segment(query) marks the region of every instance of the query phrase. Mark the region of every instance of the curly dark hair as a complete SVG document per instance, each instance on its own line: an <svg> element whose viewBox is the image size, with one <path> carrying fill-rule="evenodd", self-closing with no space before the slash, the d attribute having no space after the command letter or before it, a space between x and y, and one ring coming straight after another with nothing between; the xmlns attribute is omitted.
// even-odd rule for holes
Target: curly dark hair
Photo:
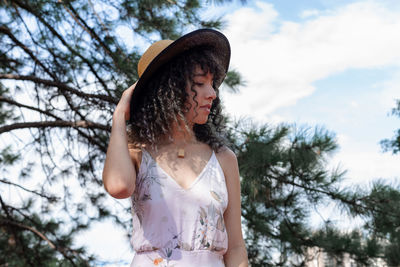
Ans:
<svg viewBox="0 0 400 267"><path fill-rule="evenodd" d="M225 77L225 71L212 49L205 47L197 47L184 52L163 66L155 73L154 77L146 86L145 90L148 92L144 98L141 105L133 115L132 123L128 125L128 139L130 144L134 144L135 146L148 145L155 147L160 140L166 138L172 141L172 126L174 122L184 122L184 128L189 129L188 124L185 118L185 111L187 111L187 99L189 96L186 91L188 81L194 94L193 100L197 104L193 80L196 67L198 66L205 72L210 72L213 76L213 86L216 92L217 97L213 102L206 124L194 124L193 129L197 140L209 145L213 150L217 151L226 144L225 131L225 119L221 112L222 111L218 88L214 85L219 85Z"/></svg>

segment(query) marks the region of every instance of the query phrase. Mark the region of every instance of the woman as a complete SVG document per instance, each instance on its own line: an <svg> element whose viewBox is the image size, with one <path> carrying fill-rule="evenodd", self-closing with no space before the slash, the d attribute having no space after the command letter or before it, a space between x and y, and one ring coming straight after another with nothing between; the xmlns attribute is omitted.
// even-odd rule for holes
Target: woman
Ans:
<svg viewBox="0 0 400 267"><path fill-rule="evenodd" d="M124 92L114 112L112 130L103 173L103 180L105 188L110 195L116 198L131 198L133 221L132 245L136 253L130 266L248 266L247 255L241 229L240 184L237 160L233 152L225 146L223 135L224 128L218 90L228 69L230 57L230 46L225 36L215 30L203 29L189 33L175 41L165 40L154 43L143 55L138 64L139 81ZM129 122L127 131L125 121Z"/></svg>

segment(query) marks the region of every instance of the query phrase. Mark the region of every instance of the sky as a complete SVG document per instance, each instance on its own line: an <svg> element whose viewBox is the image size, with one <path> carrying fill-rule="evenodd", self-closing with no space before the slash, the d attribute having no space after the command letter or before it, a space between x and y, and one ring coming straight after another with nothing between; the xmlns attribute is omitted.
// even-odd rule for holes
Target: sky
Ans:
<svg viewBox="0 0 400 267"><path fill-rule="evenodd" d="M329 160L330 168L339 167L346 172L344 186L369 186L371 182L379 178L392 183L398 183L400 175L400 156L389 153L383 153L379 144L380 140L393 137L396 129L400 128L400 119L389 115L391 110L395 105L395 99L400 99L400 0L359 1L339 0L277 0L275 1L249 1L243 6L239 0L226 5L218 5L205 10L203 17L222 17L226 25L221 31L228 37L232 49L231 68L238 70L246 82L239 93L233 94L223 89L222 97L227 113L236 118L251 118L254 122L275 125L283 122L312 127L321 126L335 134L340 148ZM99 255L99 259L110 260L122 260L114 266L128 266L133 254L125 238L125 234L110 224L104 233L104 223L99 223L90 231L84 234L80 242L90 244L89 250ZM328 210L322 215L327 217L331 215Z"/></svg>
<svg viewBox="0 0 400 267"><path fill-rule="evenodd" d="M399 157L382 151L378 141L394 136L394 130L400 127L399 119L388 114L395 105L395 99L400 99L400 2L390 1L289 1L251 1L248 5L227 11L224 16L228 27L223 31L231 42L232 50L231 66L240 71L247 83L238 95L226 93L222 96L228 113L237 117L249 117L257 122L275 124L282 122L311 126L322 126L335 133L340 147L330 162L333 167L339 165L348 171L346 178L350 184L367 184L377 177L395 181L400 173Z"/></svg>

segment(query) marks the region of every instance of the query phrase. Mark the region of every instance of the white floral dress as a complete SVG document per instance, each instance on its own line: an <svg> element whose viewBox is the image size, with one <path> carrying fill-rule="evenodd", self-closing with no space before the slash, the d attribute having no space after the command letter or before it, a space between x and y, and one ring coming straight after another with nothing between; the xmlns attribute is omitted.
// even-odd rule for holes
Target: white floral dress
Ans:
<svg viewBox="0 0 400 267"><path fill-rule="evenodd" d="M203 170L188 189L183 188L159 166L147 151L143 149L142 160L136 181L135 191L131 198L133 221L133 232L131 242L136 253L130 267L169 266L181 267L194 266L201 267L205 266L220 267L224 266L223 255L227 252L228 238L225 226L223 214L228 204L228 195L223 172L214 152Z"/></svg>

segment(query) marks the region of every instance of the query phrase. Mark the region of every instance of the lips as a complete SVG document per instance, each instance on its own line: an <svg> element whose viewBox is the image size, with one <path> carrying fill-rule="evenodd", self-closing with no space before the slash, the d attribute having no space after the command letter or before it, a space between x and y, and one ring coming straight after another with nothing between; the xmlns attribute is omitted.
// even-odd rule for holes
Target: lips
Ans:
<svg viewBox="0 0 400 267"><path fill-rule="evenodd" d="M211 106L211 104L208 104L200 106L201 109L205 109L206 110L209 112L210 112L212 104Z"/></svg>

